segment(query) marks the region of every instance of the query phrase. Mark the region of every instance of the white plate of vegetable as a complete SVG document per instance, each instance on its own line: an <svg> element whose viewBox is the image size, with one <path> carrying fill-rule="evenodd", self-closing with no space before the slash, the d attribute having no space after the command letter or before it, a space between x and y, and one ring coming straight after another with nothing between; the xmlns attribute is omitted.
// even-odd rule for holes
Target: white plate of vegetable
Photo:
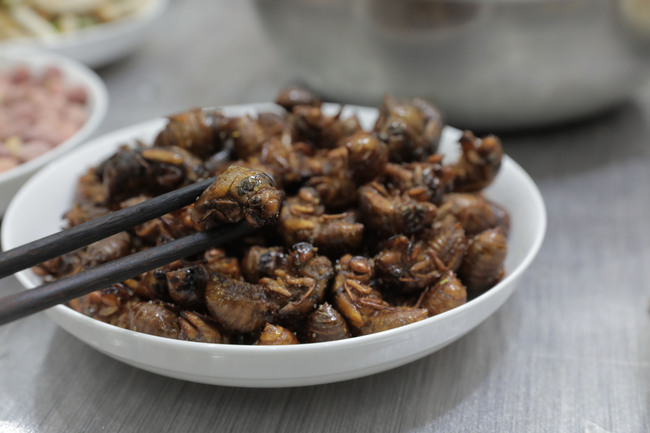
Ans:
<svg viewBox="0 0 650 433"><path fill-rule="evenodd" d="M93 68L103 66L120 58L135 49L153 23L164 11L168 4L168 0L0 0L0 48L4 45L18 45L37 46L72 58Z"/></svg>

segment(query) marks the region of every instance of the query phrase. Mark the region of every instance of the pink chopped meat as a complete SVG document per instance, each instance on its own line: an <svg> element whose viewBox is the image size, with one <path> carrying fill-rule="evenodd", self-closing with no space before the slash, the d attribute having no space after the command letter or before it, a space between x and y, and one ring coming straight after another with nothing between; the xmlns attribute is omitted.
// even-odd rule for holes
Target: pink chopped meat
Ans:
<svg viewBox="0 0 650 433"><path fill-rule="evenodd" d="M24 162L36 158L74 135L87 121L89 114L87 109L88 93L82 86L67 84L60 68L51 65L39 73L32 72L26 65L19 65L8 71L0 71L0 172L8 170Z"/></svg>
<svg viewBox="0 0 650 433"><path fill-rule="evenodd" d="M62 80L63 76L62 72L59 67L53 66L48 66L44 71L42 75L42 80L44 81L52 79Z"/></svg>
<svg viewBox="0 0 650 433"><path fill-rule="evenodd" d="M14 84L19 84L27 82L30 80L31 76L29 69L24 65L19 65L12 70L9 75L10 81Z"/></svg>
<svg viewBox="0 0 650 433"><path fill-rule="evenodd" d="M4 172L13 168L19 165L19 161L15 158L3 156L4 157L0 157L0 173Z"/></svg>
<svg viewBox="0 0 650 433"><path fill-rule="evenodd" d="M82 107L78 105L70 105L65 108L65 117L69 123L73 124L77 127L83 126L86 122L88 118L87 110Z"/></svg>
<svg viewBox="0 0 650 433"><path fill-rule="evenodd" d="M24 161L27 161L35 158L41 155L51 149L53 147L48 143L43 141L33 140L25 143L21 146L17 152L18 158Z"/></svg>
<svg viewBox="0 0 650 433"><path fill-rule="evenodd" d="M73 86L68 89L67 94L68 101L73 102L71 103L85 104L87 103L88 95L86 89L81 86Z"/></svg>

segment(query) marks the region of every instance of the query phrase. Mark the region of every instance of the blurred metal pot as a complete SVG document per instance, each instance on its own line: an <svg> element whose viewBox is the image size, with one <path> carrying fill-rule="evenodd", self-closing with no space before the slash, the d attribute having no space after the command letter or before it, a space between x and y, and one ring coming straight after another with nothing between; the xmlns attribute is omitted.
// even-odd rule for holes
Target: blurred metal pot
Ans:
<svg viewBox="0 0 650 433"><path fill-rule="evenodd" d="M650 51L650 0L254 0L260 20L293 74L329 100L377 106L386 92L401 97L422 96L440 106L450 123L464 128L499 130L535 127L591 115L626 100L648 78Z"/></svg>

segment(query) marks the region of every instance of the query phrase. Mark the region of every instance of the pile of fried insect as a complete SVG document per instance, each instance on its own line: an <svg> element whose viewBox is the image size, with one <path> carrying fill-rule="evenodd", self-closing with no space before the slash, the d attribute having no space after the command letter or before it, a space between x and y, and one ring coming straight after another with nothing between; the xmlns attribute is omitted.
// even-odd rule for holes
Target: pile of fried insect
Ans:
<svg viewBox="0 0 650 433"><path fill-rule="evenodd" d="M491 135L479 139L467 130L459 140L460 158L447 164L437 151L443 128L442 116L436 107L421 99L399 100L386 96L372 131L363 130L356 115L344 117L340 111L328 115L317 95L300 87L289 87L280 92L276 101L283 111L228 117L218 110L193 109L171 117L152 143L130 143L79 178L74 205L65 216L71 226L212 176L219 176L194 204L40 265L35 270L46 279L54 279L202 230L244 219L260 229L243 239L170 264L70 302L68 306L88 316L121 327L168 338L215 343L271 345L325 342L375 333L419 321L455 308L490 289L503 278L510 217L505 209L483 197L482 190L493 181L502 164L501 140Z"/></svg>

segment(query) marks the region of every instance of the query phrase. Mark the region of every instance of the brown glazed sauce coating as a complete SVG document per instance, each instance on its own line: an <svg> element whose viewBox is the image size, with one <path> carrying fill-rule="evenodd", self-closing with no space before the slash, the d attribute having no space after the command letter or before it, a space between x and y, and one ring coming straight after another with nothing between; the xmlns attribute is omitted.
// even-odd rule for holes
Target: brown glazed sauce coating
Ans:
<svg viewBox="0 0 650 433"><path fill-rule="evenodd" d="M211 228L219 225L236 222L245 219L252 226L257 227L274 222L278 216L282 202L283 196L282 192L276 188L273 179L267 174L261 171L232 165L211 184L201 195L194 205L191 215L192 221L202 229Z"/></svg>
<svg viewBox="0 0 650 433"><path fill-rule="evenodd" d="M499 173L503 152L497 136L476 137L467 130L458 143L461 155L456 162L443 164L443 156L436 153L443 126L441 113L432 104L420 99L401 100L386 96L372 131L363 131L358 117L329 112L315 93L294 86L281 92L276 100L285 111L230 117L218 111L193 109L170 117L149 148L143 143L120 148L113 156L81 176L67 220L71 226L213 175L218 177L193 204L76 251L46 262L34 270L50 280L203 230L244 220L260 230L245 238L172 263L70 302L69 307L106 323L167 338L221 344L283 345L327 342L380 332L452 310L488 290L503 278L510 218L506 209L484 198L482 191Z"/></svg>

